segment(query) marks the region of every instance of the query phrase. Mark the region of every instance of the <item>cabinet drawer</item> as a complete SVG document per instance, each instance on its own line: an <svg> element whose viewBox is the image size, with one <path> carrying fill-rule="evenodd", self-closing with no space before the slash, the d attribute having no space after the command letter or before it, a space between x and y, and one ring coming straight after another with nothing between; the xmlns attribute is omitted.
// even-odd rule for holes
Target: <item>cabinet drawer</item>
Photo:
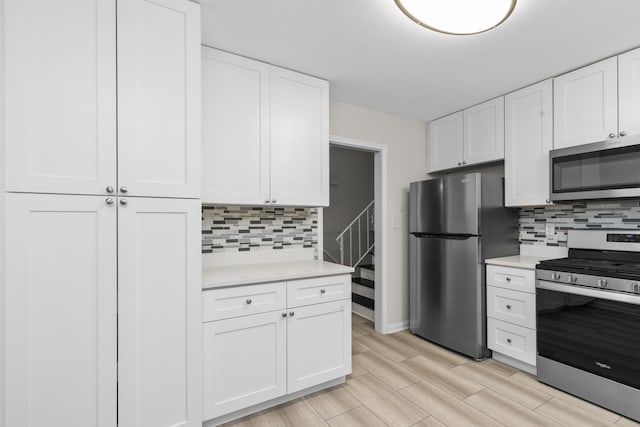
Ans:
<svg viewBox="0 0 640 427"><path fill-rule="evenodd" d="M535 329L536 325L535 294L531 294L492 286L487 286L487 316L492 318L501 320L531 329Z"/></svg>
<svg viewBox="0 0 640 427"><path fill-rule="evenodd" d="M294 307L333 301L351 298L351 275L341 275L339 276L333 276L291 281L288 282L287 293L287 303L288 307Z"/></svg>
<svg viewBox="0 0 640 427"><path fill-rule="evenodd" d="M509 289L535 294L535 270L531 270L498 266L491 265L487 265L486 270L486 284L490 286L496 286Z"/></svg>
<svg viewBox="0 0 640 427"><path fill-rule="evenodd" d="M536 331L532 329L526 328L502 321L490 318L487 318L487 336L488 348L521 361L535 366L536 362Z"/></svg>
<svg viewBox="0 0 640 427"><path fill-rule="evenodd" d="M242 316L282 309L286 307L286 282L275 283L241 286L227 288L207 290L203 292L203 322L207 322L217 320Z"/></svg>

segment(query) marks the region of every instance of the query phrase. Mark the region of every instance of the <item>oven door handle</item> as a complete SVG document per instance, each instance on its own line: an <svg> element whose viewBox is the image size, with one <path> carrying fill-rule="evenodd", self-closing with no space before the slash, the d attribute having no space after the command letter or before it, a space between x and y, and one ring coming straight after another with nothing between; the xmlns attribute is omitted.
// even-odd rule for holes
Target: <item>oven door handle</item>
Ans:
<svg viewBox="0 0 640 427"><path fill-rule="evenodd" d="M560 292L564 293L573 294L602 299L640 305L640 295L634 295L616 292L598 290L579 286L562 284L540 280L538 279L536 284L536 288Z"/></svg>

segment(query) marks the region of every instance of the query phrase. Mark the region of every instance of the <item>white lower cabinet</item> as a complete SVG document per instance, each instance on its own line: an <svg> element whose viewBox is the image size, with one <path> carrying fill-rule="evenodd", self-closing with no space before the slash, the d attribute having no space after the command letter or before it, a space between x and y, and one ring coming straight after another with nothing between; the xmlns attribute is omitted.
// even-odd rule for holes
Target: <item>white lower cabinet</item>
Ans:
<svg viewBox="0 0 640 427"><path fill-rule="evenodd" d="M5 419L0 421L1 426L136 427L200 426L202 385L200 333L201 288L200 284L201 208L198 200L6 193L6 268L5 279L6 317L6 342Z"/></svg>
<svg viewBox="0 0 640 427"><path fill-rule="evenodd" d="M535 275L533 270L492 265L487 265L486 270L487 298L487 347L492 350L494 358L513 365L519 368L534 372L536 363L536 314Z"/></svg>
<svg viewBox="0 0 640 427"><path fill-rule="evenodd" d="M263 284L250 285L208 290L204 291L203 303L204 381L204 421L211 420L273 399L304 390L323 383L343 377L351 372L351 308L350 292L341 300L300 305L294 301L287 305L287 293L311 283L315 285L324 282L326 287L317 287L318 295L324 295L323 289L336 283L350 283L349 275L345 275ZM224 307L231 307L226 318L207 322L206 319L218 318ZM264 312L255 305L261 303L271 311ZM288 292L282 292L283 286L287 287Z"/></svg>

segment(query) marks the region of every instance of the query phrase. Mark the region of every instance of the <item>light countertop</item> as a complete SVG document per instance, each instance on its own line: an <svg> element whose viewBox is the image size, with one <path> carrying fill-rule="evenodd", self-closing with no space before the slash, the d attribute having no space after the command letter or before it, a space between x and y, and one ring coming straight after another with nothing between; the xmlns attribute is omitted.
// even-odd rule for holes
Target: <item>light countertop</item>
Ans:
<svg viewBox="0 0 640 427"><path fill-rule="evenodd" d="M355 270L351 267L322 261L309 260L309 261L277 262L211 267L205 267L202 271L202 288L204 289L281 281L336 275L350 274Z"/></svg>
<svg viewBox="0 0 640 427"><path fill-rule="evenodd" d="M526 255L515 255L511 256L489 259L485 259L485 263L489 265L494 265L533 270L540 261L544 259L556 258L552 256L550 257Z"/></svg>

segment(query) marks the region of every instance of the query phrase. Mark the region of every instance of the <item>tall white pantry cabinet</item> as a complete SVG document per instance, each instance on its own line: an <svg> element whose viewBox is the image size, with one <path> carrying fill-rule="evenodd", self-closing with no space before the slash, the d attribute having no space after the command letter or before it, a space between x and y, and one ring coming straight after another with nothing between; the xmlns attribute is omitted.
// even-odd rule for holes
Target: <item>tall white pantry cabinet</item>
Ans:
<svg viewBox="0 0 640 427"><path fill-rule="evenodd" d="M200 235L200 15L198 4L183 0L0 0L0 154L0 423L0 427L50 426L87 427L121 426L126 427L200 426L202 418Z"/></svg>

